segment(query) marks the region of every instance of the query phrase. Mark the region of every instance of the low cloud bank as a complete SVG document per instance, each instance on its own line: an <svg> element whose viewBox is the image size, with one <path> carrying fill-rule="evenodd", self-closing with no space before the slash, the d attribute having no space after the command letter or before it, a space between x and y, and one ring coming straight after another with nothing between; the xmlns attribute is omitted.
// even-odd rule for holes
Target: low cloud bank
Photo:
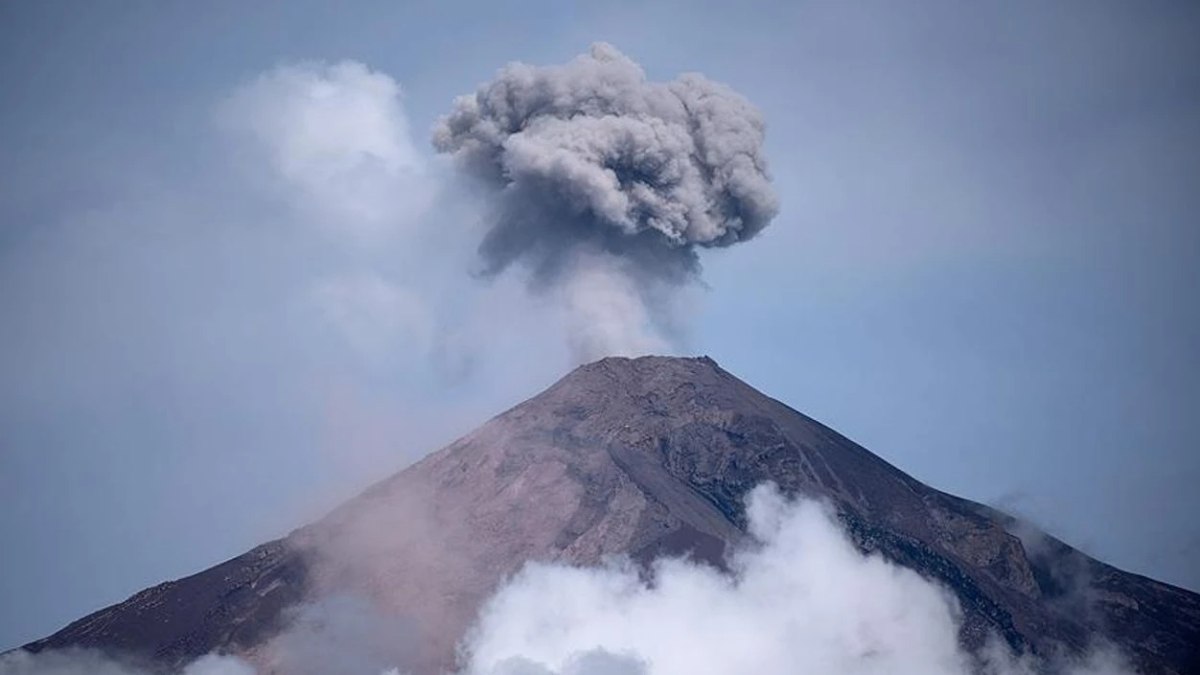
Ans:
<svg viewBox="0 0 1200 675"><path fill-rule="evenodd" d="M788 501L771 485L753 490L746 505L752 542L732 557L729 573L682 558L656 560L649 575L625 558L597 568L531 563L494 594L481 610L476 624L459 646L460 675L796 675L1132 675L1135 671L1114 648L1101 644L1085 655L1048 661L1014 653L997 638L975 655L960 648L957 637L961 616L953 595L946 589L879 556L860 553L824 504L810 500ZM407 675L383 660L414 649L415 627L382 616L368 604L336 599L300 610L292 627L271 647L270 672ZM19 652L0 656L0 675L150 675L146 671L104 658L93 652L63 652L35 655ZM241 659L209 655L187 666L177 675L255 675L256 669Z"/></svg>
<svg viewBox="0 0 1200 675"><path fill-rule="evenodd" d="M128 664L91 650L68 650L35 654L20 650L14 651L0 655L0 675L158 675L161 671L151 670ZM230 656L206 655L177 671L177 675L256 675L254 668L241 659Z"/></svg>
<svg viewBox="0 0 1200 675"><path fill-rule="evenodd" d="M997 638L978 653L967 653L958 643L961 614L951 591L878 555L864 555L853 544L825 504L810 500L789 501L772 485L752 491L746 504L752 542L733 555L728 573L684 558L655 560L649 573L623 557L593 569L545 563L529 563L484 604L473 627L459 645L459 675L796 675L1133 675L1133 669L1115 649L1099 642L1086 656L1062 656L1050 661L1014 653ZM335 597L297 609L290 629L251 659L272 674L413 675L396 664L418 653L419 626L380 612L379 606L350 597ZM0 656L0 675L151 675L146 671L83 650L33 655L20 651ZM260 671L238 658L210 655L193 662L176 675L255 675Z"/></svg>
<svg viewBox="0 0 1200 675"><path fill-rule="evenodd" d="M462 646L466 675L681 675L695 673L777 675L875 675L909 673L928 675L1029 675L1046 670L1071 675L1132 673L1132 669L1112 650L1098 649L1086 657L1047 664L1011 653L997 641L978 655L966 653L957 642L960 613L951 593L915 573L876 556L864 556L853 545L824 506L811 501L787 502L774 488L758 488L747 502L751 531L757 544L735 555L731 575L681 559L658 560L649 580L626 560L597 569L532 564L501 589L483 609L478 625Z"/></svg>

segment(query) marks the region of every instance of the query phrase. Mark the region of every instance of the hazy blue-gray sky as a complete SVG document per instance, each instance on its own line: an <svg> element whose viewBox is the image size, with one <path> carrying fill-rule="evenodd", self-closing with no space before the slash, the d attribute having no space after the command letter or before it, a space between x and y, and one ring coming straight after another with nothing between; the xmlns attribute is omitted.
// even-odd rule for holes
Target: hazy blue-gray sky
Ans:
<svg viewBox="0 0 1200 675"><path fill-rule="evenodd" d="M734 87L762 109L781 214L759 239L704 257L706 285L679 297L684 352L707 353L748 382L840 430L928 484L1024 514L1067 541L1121 567L1200 589L1200 367L1200 21L1200 6L1188 2L638 3L45 2L0 4L0 542L0 648L22 643L152 583L190 573L278 535L554 380L570 365L558 311L546 297L529 297L511 274L488 286L470 277L479 220L428 144L436 117L510 60L559 64L604 39L634 58L657 80L696 70Z"/></svg>

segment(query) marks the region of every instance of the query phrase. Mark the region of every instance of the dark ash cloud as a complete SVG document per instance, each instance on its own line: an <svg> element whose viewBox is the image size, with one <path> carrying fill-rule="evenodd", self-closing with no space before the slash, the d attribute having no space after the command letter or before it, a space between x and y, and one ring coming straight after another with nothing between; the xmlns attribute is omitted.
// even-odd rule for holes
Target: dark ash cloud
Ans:
<svg viewBox="0 0 1200 675"><path fill-rule="evenodd" d="M614 255L623 271L638 279L685 283L699 273L697 248L729 246L752 238L767 226L778 210L763 154L764 124L759 111L738 93L699 74L686 74L668 83L648 81L641 67L609 44L597 43L586 53L559 67L511 63L473 94L461 97L433 131L436 150L453 155L460 169L494 191L493 219L479 249L488 275L496 274L520 261L532 270L534 286L542 289L568 276L579 250Z"/></svg>

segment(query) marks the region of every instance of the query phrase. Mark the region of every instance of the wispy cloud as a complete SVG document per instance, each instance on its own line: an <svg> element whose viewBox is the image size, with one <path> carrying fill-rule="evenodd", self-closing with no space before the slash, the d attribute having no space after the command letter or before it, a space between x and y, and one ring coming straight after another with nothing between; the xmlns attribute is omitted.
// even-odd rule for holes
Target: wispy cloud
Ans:
<svg viewBox="0 0 1200 675"><path fill-rule="evenodd" d="M430 203L434 184L425 173L425 161L412 142L399 86L391 77L354 60L335 63L301 63L278 66L241 86L222 104L219 113L222 123L247 143L248 156L265 158L275 176L274 186L301 212L308 211L331 230L370 243L417 223Z"/></svg>

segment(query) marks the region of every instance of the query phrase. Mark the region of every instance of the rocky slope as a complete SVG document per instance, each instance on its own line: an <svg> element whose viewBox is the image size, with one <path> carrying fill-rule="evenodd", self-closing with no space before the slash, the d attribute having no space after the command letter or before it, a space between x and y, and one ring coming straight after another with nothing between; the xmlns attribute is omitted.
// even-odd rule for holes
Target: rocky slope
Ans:
<svg viewBox="0 0 1200 675"><path fill-rule="evenodd" d="M720 566L726 549L744 536L743 496L757 484L772 480L786 492L828 499L857 544L940 581L957 595L965 614L960 639L972 648L993 632L1015 647L1041 653L1084 648L1090 637L1101 634L1130 653L1143 673L1200 672L1200 596L1107 566L995 510L931 489L823 425L754 390L707 359L646 357L638 359L611 358L581 367L539 395L494 418L474 432L374 486L318 522L193 577L155 586L26 647L33 651L71 646L110 648L172 665L214 650L250 655L265 671L281 668L273 637L294 618L288 607L332 594L352 593L371 598L381 612L403 618L417 633L391 656L420 672L435 672L453 661L453 648L488 593L529 559L592 564L611 554L627 554L637 559L685 553Z"/></svg>

